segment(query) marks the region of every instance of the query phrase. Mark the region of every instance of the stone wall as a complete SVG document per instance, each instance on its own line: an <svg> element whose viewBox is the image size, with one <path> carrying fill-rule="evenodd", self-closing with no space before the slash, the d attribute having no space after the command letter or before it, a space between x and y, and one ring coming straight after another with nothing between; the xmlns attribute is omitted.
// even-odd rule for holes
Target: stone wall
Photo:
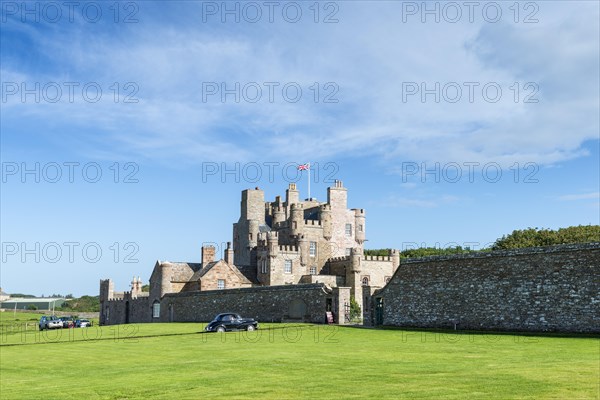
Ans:
<svg viewBox="0 0 600 400"><path fill-rule="evenodd" d="M341 316L341 323L345 323L340 311L349 300L349 288L331 288L321 282L312 284L275 286L175 293L165 295L160 302L160 318L152 318L152 302L148 297L129 300L115 300L103 302L101 323L107 325L128 323L159 322L205 322L211 320L217 313L234 312L246 317L252 317L264 322L277 322L293 320L318 323L325 323L325 314L328 309L333 311L337 321ZM129 307L129 318L125 316Z"/></svg>
<svg viewBox="0 0 600 400"><path fill-rule="evenodd" d="M217 313L232 312L238 313L245 317L252 317L265 322L278 322L288 320L302 320L306 322L324 323L325 317L327 298L333 303L335 299L334 291L323 284L308 284L304 285L292 285L234 289L218 291L195 292L167 294L161 302L161 322L173 321L178 322L201 322L211 320Z"/></svg>
<svg viewBox="0 0 600 400"><path fill-rule="evenodd" d="M375 293L373 304L380 297L383 301L382 324L411 327L450 328L489 330L580 332L600 332L600 243L578 244L452 256L402 260L400 266L387 286Z"/></svg>
<svg viewBox="0 0 600 400"><path fill-rule="evenodd" d="M130 323L142 323L151 322L152 305L148 297L144 297L140 298L123 300L109 300L101 303L100 322L103 325L110 325Z"/></svg>

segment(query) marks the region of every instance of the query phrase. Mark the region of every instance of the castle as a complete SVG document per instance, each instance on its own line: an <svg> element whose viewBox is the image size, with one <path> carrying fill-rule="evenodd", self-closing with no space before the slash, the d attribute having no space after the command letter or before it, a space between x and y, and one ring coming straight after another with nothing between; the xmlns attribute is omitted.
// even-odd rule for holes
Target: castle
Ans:
<svg viewBox="0 0 600 400"><path fill-rule="evenodd" d="M223 291L243 288L276 287L295 285L300 289L312 284L330 291L334 288L342 288L343 303L338 296L327 297L325 307L328 312L337 307L338 322L342 322L339 313L347 314L350 295L362 307L368 307L372 292L386 285L400 264L400 252L392 249L387 256L365 256L363 246L366 239L366 215L364 209L347 209L348 192L340 180L327 189L327 202L320 202L313 198L301 200L295 183L290 183L284 201L278 195L273 202L265 201L264 192L258 188L242 191L240 218L233 225L233 246L229 242L221 260L216 260L215 246L202 246L201 263L157 261L150 278L150 292L141 292L142 283L139 278L133 278L130 292L115 292L112 280L102 280L100 284L101 323L107 323L161 320L161 303L167 296L194 292ZM298 310L283 313L303 317L307 307L304 300L299 300ZM118 310L119 318L110 315L110 308ZM175 320L170 308L165 319Z"/></svg>
<svg viewBox="0 0 600 400"><path fill-rule="evenodd" d="M363 245L366 239L366 217L364 209L347 209L347 191L338 180L327 192L327 201L322 203L310 198L301 202L295 184L289 184L284 202L278 195L273 202L264 202L264 192L257 188L242 191L240 218L233 226L233 246L228 242L221 259L217 260L215 246L202 246L201 263L157 261L150 279L150 292L143 292L141 278L133 278L129 292L115 292L111 279L100 280L100 323L104 325L150 322L203 322L222 312L236 312L263 322L300 321L317 323L332 322L343 324L349 322L351 297L362 307L362 324L428 328L521 331L546 331L600 333L600 284L595 277L600 276L600 243L586 243L400 260L400 252L393 250L386 256L364 256Z"/></svg>

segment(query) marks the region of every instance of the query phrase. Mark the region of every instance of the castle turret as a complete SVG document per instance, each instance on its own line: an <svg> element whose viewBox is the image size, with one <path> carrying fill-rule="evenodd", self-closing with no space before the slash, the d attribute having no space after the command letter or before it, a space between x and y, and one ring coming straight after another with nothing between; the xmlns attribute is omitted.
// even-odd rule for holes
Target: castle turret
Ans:
<svg viewBox="0 0 600 400"><path fill-rule="evenodd" d="M134 276L131 283L131 298L136 298L142 291L142 282L139 276L137 278Z"/></svg>
<svg viewBox="0 0 600 400"><path fill-rule="evenodd" d="M114 283L111 279L107 279L105 280L100 280L100 289L99 298L100 302L111 300L114 296Z"/></svg>
<svg viewBox="0 0 600 400"><path fill-rule="evenodd" d="M366 217L364 209L354 209L355 215L355 240L361 247L365 240L365 229Z"/></svg>
<svg viewBox="0 0 600 400"><path fill-rule="evenodd" d="M309 253L309 241L303 236L305 235L300 235L298 238L298 245L300 252L300 263L302 267L306 267L310 264Z"/></svg>
<svg viewBox="0 0 600 400"><path fill-rule="evenodd" d="M259 231L259 221L255 220L249 220L248 227L249 225L248 233L247 248L250 249L256 246L257 246L258 237Z"/></svg>
<svg viewBox="0 0 600 400"><path fill-rule="evenodd" d="M273 224L274 227L279 224L285 221L285 212L282 205L276 203L276 204L272 206Z"/></svg>
<svg viewBox="0 0 600 400"><path fill-rule="evenodd" d="M356 302L358 303L362 311L363 307L363 290L361 278L361 259L364 257L363 252L360 248L352 248L350 254L351 267L347 274L347 282L351 288L351 292L354 296Z"/></svg>
<svg viewBox="0 0 600 400"><path fill-rule="evenodd" d="M320 206L320 218L323 229L323 235L326 240L330 240L332 236L332 223L331 206L328 204L324 204Z"/></svg>
<svg viewBox="0 0 600 400"><path fill-rule="evenodd" d="M291 205L291 221L290 225L291 229L290 231L291 235L297 235L301 232L302 226L304 222L304 212L302 204L297 203Z"/></svg>
<svg viewBox="0 0 600 400"><path fill-rule="evenodd" d="M267 244L268 252L269 256L273 258L278 256L279 252L278 233L275 231L269 231L271 232L267 232Z"/></svg>
<svg viewBox="0 0 600 400"><path fill-rule="evenodd" d="M264 192L257 187L253 190L249 189L242 191L241 209L241 213L240 220L255 220L264 225L265 218Z"/></svg>

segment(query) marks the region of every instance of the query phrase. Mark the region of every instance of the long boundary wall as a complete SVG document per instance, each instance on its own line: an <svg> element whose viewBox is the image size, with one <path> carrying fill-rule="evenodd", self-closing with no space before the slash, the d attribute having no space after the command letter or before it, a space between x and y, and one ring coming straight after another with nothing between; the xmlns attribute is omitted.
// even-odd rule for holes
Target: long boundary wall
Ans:
<svg viewBox="0 0 600 400"><path fill-rule="evenodd" d="M146 298L129 300L129 307L126 300L111 300L104 302L104 317L101 324L107 325L128 323L157 322L201 322L211 320L217 313L234 312L246 317L252 317L264 322L279 322L292 320L317 323L326 323L326 310L331 309L336 322L344 323L344 306L350 302L350 288L331 288L321 282L313 284L292 285L186 292L166 294L160 301L160 317L152 318L153 304ZM129 315L125 316L128 307Z"/></svg>
<svg viewBox="0 0 600 400"><path fill-rule="evenodd" d="M403 259L389 284L374 294L374 311L376 323L393 326L490 330L578 332L600 332L600 243L565 245L443 257L432 257L416 259ZM377 311L377 302L382 302L382 307Z"/></svg>

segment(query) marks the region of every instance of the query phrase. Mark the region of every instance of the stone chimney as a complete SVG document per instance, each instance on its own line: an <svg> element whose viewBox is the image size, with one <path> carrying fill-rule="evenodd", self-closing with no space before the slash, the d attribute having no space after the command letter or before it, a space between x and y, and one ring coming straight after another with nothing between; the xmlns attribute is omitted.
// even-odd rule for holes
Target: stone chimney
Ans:
<svg viewBox="0 0 600 400"><path fill-rule="evenodd" d="M215 247L211 245L205 245L203 246L202 247L202 266L204 267L209 263L213 262L215 259Z"/></svg>
<svg viewBox="0 0 600 400"><path fill-rule="evenodd" d="M235 264L234 263L233 250L231 244L231 242L227 242L227 247L224 253L224 258L225 262L231 265Z"/></svg>

